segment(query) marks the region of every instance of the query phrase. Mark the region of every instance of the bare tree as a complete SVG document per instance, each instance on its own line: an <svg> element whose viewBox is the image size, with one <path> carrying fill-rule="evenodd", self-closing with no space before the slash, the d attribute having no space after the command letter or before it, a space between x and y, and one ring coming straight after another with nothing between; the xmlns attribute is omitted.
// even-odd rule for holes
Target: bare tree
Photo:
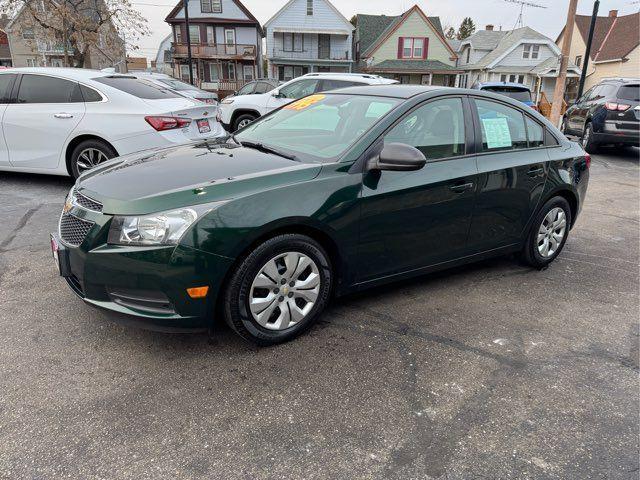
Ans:
<svg viewBox="0 0 640 480"><path fill-rule="evenodd" d="M53 45L63 51L65 66L84 67L92 50L97 50L109 58L119 53L124 57L126 48L135 50L137 41L149 32L146 19L134 8L129 0L0 0L0 11L20 16L20 21L15 23L19 31L17 33L40 44Z"/></svg>

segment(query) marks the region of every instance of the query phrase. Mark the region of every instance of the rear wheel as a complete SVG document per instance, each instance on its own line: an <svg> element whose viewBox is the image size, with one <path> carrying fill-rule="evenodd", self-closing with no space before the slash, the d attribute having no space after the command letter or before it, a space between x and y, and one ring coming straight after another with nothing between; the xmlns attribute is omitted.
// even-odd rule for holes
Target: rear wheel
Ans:
<svg viewBox="0 0 640 480"><path fill-rule="evenodd" d="M238 116L235 120L233 124L233 132L243 128L247 126L254 121L257 117L256 115L247 113L248 114L242 114Z"/></svg>
<svg viewBox="0 0 640 480"><path fill-rule="evenodd" d="M591 153L596 153L598 146L594 138L593 128L591 122L588 122L585 127L582 138L582 145L586 152Z"/></svg>
<svg viewBox="0 0 640 480"><path fill-rule="evenodd" d="M543 268L552 262L559 254L562 250L566 242L571 224L572 218L571 210L568 201L562 197L558 196L549 200L539 211L534 221L523 250L523 259L530 265L536 268Z"/></svg>
<svg viewBox="0 0 640 480"><path fill-rule="evenodd" d="M327 305L330 295L333 278L332 268L328 256L322 247L314 240L306 236L297 234L283 234L266 241L245 257L233 273L224 295L224 315L227 322L240 336L260 345L272 345L293 339L302 333L314 323Z"/></svg>
<svg viewBox="0 0 640 480"><path fill-rule="evenodd" d="M83 141L75 147L72 153L70 165L72 176L77 179L83 173L91 169L108 160L117 156L117 154L112 147L105 142L97 139L92 139Z"/></svg>

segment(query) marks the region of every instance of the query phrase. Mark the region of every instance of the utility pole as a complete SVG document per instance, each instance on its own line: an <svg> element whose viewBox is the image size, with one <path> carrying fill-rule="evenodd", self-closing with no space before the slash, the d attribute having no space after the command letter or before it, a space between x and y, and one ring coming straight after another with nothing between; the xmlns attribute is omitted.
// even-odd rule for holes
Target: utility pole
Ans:
<svg viewBox="0 0 640 480"><path fill-rule="evenodd" d="M578 0L570 0L563 42L559 69L555 87L550 121L555 125L559 123L564 96L570 49L574 28Z"/></svg>
<svg viewBox="0 0 640 480"><path fill-rule="evenodd" d="M192 65L192 56L190 34L190 28L189 19L188 4L189 0L183 0L185 15L186 32L187 46L187 58L188 64L190 85L194 85L194 81Z"/></svg>
<svg viewBox="0 0 640 480"><path fill-rule="evenodd" d="M579 85L578 94L578 98L582 97L587 74L588 67L589 63L592 44L599 8L600 0L595 0L590 26L586 48Z"/></svg>

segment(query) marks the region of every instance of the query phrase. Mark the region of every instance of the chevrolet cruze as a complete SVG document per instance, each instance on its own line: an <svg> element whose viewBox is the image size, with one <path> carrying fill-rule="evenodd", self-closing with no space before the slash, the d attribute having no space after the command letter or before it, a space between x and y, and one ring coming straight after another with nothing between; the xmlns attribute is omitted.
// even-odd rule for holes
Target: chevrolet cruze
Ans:
<svg viewBox="0 0 640 480"><path fill-rule="evenodd" d="M70 192L51 242L58 269L72 290L85 301L99 307L140 317L142 322L178 329L209 328L220 316L241 336L262 345L287 341L312 326L333 296L489 257L518 251L530 266L543 269L559 255L583 205L589 177L590 158L577 143L570 142L536 111L506 97L480 91L414 86L372 86L351 88L304 97L258 120L236 134L217 140L203 141L117 158L82 175Z"/></svg>

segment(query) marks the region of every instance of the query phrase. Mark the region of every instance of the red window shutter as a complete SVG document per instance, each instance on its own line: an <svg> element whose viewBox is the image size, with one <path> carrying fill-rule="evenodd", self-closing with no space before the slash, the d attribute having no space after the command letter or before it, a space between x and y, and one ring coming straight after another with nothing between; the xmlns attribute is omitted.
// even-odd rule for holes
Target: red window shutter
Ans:
<svg viewBox="0 0 640 480"><path fill-rule="evenodd" d="M403 50L403 38L405 37L399 37L398 40L398 52L397 57L398 59L402 59L404 57L402 56Z"/></svg>
<svg viewBox="0 0 640 480"><path fill-rule="evenodd" d="M430 38L424 37L423 54L423 59L427 59L428 55L428 51L429 39Z"/></svg>

